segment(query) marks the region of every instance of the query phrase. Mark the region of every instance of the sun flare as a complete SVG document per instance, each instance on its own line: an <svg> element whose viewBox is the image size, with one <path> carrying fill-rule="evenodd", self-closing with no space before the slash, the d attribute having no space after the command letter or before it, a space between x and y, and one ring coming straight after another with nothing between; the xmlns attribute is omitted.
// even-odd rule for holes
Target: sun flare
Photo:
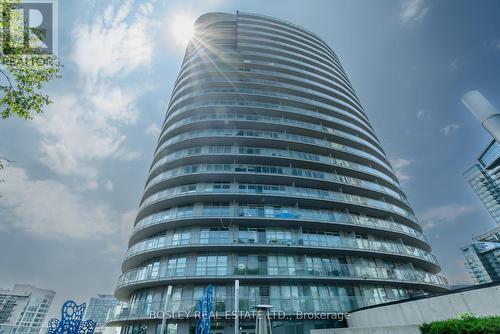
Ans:
<svg viewBox="0 0 500 334"><path fill-rule="evenodd" d="M186 46L194 33L194 17L187 14L177 14L172 18L170 26L170 34L173 41L177 44L181 46Z"/></svg>

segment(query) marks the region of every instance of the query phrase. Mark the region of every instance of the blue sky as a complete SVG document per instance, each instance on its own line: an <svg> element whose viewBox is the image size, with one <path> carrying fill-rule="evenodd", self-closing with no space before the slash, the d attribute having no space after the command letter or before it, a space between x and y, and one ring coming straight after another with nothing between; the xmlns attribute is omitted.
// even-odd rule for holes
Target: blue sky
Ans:
<svg viewBox="0 0 500 334"><path fill-rule="evenodd" d="M472 236L494 227L493 222L469 188L462 175L489 140L489 136L460 102L461 95L472 89L479 89L495 106L500 106L500 1L429 0L343 1L238 1L220 0L198 1L87 1L64 0L59 3L59 54L64 64L64 77L50 84L47 90L55 102L43 115L30 122L13 119L0 121L0 154L14 161L0 176L5 179L0 188L0 287L9 287L16 282L29 283L58 291L52 315L64 300L71 298L81 302L96 294L114 292L131 225L138 204L170 93L185 51L171 37L170 24L179 13L196 17L208 11L245 11L264 14L293 22L314 32L326 41L338 54L388 156L399 174L403 187L420 220L446 275L452 283L470 282L459 248L469 242Z"/></svg>

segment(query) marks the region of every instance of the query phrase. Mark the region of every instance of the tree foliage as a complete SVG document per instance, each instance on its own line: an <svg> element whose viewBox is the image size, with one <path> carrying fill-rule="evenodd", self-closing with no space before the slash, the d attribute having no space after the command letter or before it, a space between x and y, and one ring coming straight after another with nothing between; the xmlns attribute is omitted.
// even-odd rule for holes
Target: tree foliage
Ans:
<svg viewBox="0 0 500 334"><path fill-rule="evenodd" d="M41 92L45 84L55 78L60 78L62 65L55 55L45 53L40 49L30 44L30 32L41 37L45 32L38 29L25 30L24 18L21 11L12 9L20 4L20 0L0 0L0 42L1 46L0 51L0 117L6 119L13 115L29 120L36 114L42 113L44 107L52 103L50 96ZM0 172L4 169L8 160L0 155Z"/></svg>
<svg viewBox="0 0 500 334"><path fill-rule="evenodd" d="M452 319L441 321L437 321L420 325L420 330L422 334L500 334L500 316L492 317L476 317L471 314L465 314L456 319Z"/></svg>
<svg viewBox="0 0 500 334"><path fill-rule="evenodd" d="M39 49L27 43L29 32L24 29L22 12L8 9L11 4L19 4L19 0L1 0L2 10L0 17L1 28L0 35L2 41L0 76L0 93L0 116L4 119L14 115L24 119L31 119L34 114L43 113L43 108L52 102L49 96L42 92L43 86L52 79L60 77L62 65L55 55L45 53ZM31 28L31 32L39 36L46 32Z"/></svg>

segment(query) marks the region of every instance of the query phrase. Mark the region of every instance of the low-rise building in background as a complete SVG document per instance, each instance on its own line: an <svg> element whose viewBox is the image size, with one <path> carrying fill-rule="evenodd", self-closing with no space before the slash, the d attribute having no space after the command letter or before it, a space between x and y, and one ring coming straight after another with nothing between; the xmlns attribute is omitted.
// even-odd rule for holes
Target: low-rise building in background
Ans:
<svg viewBox="0 0 500 334"><path fill-rule="evenodd" d="M55 291L37 288L31 285L19 284L15 284L12 290L0 289L0 334L38 334L46 317L53 299L55 295Z"/></svg>
<svg viewBox="0 0 500 334"><path fill-rule="evenodd" d="M109 310L120 302L112 295L108 294L99 294L95 297L92 297L88 302L84 316L84 320L92 320L96 322L96 328L94 332L95 334L100 333L104 333L108 334L115 331L115 328L106 328L106 320Z"/></svg>

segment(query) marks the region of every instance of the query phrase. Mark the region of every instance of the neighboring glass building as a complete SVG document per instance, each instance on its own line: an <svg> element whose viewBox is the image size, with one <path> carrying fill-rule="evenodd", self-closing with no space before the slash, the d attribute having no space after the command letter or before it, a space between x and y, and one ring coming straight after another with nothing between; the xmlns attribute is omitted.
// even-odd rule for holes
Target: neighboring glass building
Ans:
<svg viewBox="0 0 500 334"><path fill-rule="evenodd" d="M477 283L484 283L496 281L500 281L500 227L498 227L493 230L476 237L471 245L461 248L465 258L465 264L468 270Z"/></svg>
<svg viewBox="0 0 500 334"><path fill-rule="evenodd" d="M500 146L496 141L492 141L482 152L478 159L479 163L474 165L465 172L464 175L471 187L490 214L496 224L500 225L500 150Z"/></svg>
<svg viewBox="0 0 500 334"><path fill-rule="evenodd" d="M500 226L500 145L493 139L479 156L478 160L479 164L475 164L464 173L469 184L490 214L496 224ZM479 283L483 283L495 281L500 281L500 227L474 238L473 244L461 248L465 258L465 264L474 279Z"/></svg>
<svg viewBox="0 0 500 334"><path fill-rule="evenodd" d="M176 312L166 322L165 333L194 333L196 321L193 317L197 302L205 293L209 284L213 285L213 310L219 317L212 321L212 333L235 333L233 310L249 311L259 304L267 304L295 319L298 312L328 313L341 312L429 292L447 290L447 280L438 275L440 268L362 107L335 53L316 35L290 23L268 17L238 12L236 14L212 13L201 16L195 23L195 35L188 46L180 73L176 81L122 268L115 296L126 303L118 305L108 315L108 325L121 325L123 334L161 334L161 319L151 319L151 312ZM273 320L274 333L308 333L309 329L342 326L338 321L320 320ZM254 320L242 317L239 324L240 333L253 333Z"/></svg>
<svg viewBox="0 0 500 334"><path fill-rule="evenodd" d="M0 333L5 334L38 334L41 328L50 307L52 301L56 293L51 290L40 289L30 285L19 284L15 284L12 290L0 289Z"/></svg>
<svg viewBox="0 0 500 334"><path fill-rule="evenodd" d="M92 297L88 303L85 312L84 316L84 320L92 320L97 323L97 327L104 327L106 324L106 318L109 310L120 302L112 295L104 294L99 294L95 297Z"/></svg>

